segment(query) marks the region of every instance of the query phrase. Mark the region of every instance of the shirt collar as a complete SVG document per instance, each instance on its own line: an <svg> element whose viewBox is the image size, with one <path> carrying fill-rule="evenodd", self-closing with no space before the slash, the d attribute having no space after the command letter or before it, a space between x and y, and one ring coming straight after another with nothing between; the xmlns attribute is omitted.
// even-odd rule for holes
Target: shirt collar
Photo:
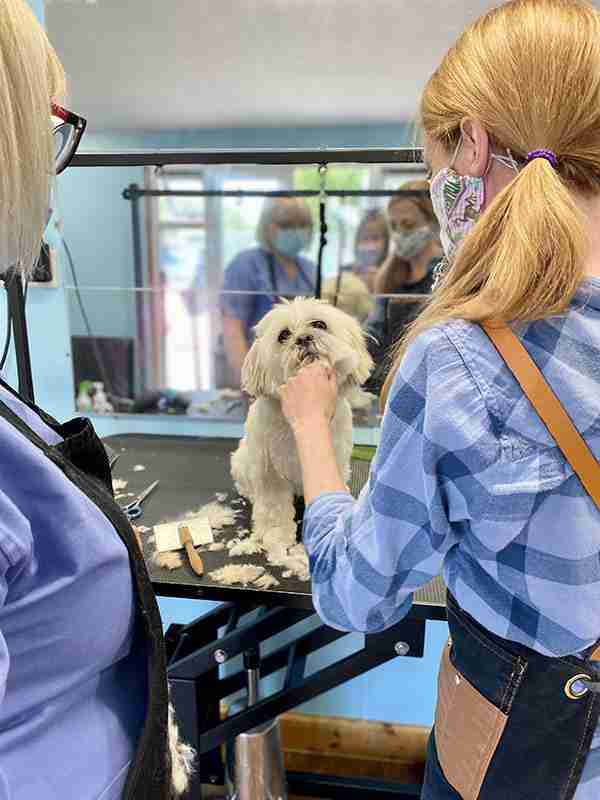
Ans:
<svg viewBox="0 0 600 800"><path fill-rule="evenodd" d="M575 295L574 301L575 305L588 306L600 311L600 277L588 277L582 282Z"/></svg>

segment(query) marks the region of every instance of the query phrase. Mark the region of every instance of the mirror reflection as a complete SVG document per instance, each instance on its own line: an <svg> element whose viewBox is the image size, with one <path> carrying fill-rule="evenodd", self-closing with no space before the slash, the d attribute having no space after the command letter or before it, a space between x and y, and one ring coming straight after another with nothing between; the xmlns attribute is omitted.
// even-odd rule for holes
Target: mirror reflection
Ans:
<svg viewBox="0 0 600 800"><path fill-rule="evenodd" d="M63 240L72 260L67 280L72 334L73 367L78 406L82 410L103 413L182 414L216 420L244 418L250 399L242 388L241 367L254 339L254 328L279 301L316 295L321 259L321 297L356 319L363 328L376 367L355 400L356 423L369 426L378 423L378 394L387 373L392 347L427 299L441 255L438 229L421 165L329 165L323 195L320 174L316 166L181 166L158 168L74 168L60 178L57 195ZM92 218L102 246L77 236L77 231L89 229ZM325 244L323 238L320 200L324 200Z"/></svg>

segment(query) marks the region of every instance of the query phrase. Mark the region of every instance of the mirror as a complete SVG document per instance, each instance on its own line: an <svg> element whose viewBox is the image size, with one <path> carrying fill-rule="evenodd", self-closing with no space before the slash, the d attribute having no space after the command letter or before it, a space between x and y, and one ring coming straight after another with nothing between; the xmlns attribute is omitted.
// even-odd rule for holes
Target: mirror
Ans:
<svg viewBox="0 0 600 800"><path fill-rule="evenodd" d="M89 120L80 151L92 153L127 150L262 149L395 148L414 144L413 126L422 87L462 29L494 4L490 1L365 4L364 0L256 0L252 3L211 3L209 12L192 0L168 4L157 0L45 0L47 31L69 75L69 105ZM74 271L63 258L69 298L75 380L85 404L85 382L104 383L118 412L179 413L186 409L209 418L230 419L244 415L244 398L239 397L239 361L234 354L236 335L250 342L252 325L272 300L264 259L252 262L261 214L269 192L304 193L292 198L306 203L312 219L313 237L301 254L310 273L319 256L318 167L307 165L226 165L226 155L220 165L72 168L59 178L57 195L65 242L71 251ZM330 164L327 176L328 243L323 255L323 295L362 319L377 366L367 389L376 395L386 374L390 347L425 299L439 250L434 236L414 259L397 256L418 246L418 235L410 239L428 216L422 203L397 202L387 209L393 193L406 181L424 178L422 169L394 164ZM278 290L307 290L310 284L291 268ZM377 424L376 400L357 414L364 424Z"/></svg>
<svg viewBox="0 0 600 800"><path fill-rule="evenodd" d="M365 331L376 368L364 389L371 394L356 400L356 423L375 426L378 420L377 395L387 372L391 345L417 313L431 287L434 270L442 251L421 164L328 164L324 178L314 165L173 165L166 167L73 167L58 179L57 212L62 222L61 244L69 261L67 276L75 386L81 411L186 414L211 420L243 419L249 399L240 390L240 365L253 340L253 329L277 298L315 295L320 244L320 189L325 186L326 245L322 256L322 296L357 319Z"/></svg>

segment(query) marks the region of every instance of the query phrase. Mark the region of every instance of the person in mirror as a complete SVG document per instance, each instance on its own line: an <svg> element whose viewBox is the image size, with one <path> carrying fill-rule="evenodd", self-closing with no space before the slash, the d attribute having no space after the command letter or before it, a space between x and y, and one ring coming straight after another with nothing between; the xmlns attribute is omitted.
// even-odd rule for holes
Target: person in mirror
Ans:
<svg viewBox="0 0 600 800"><path fill-rule="evenodd" d="M224 348L231 375L232 388L239 387L242 365L253 341L253 328L281 297L293 297L314 294L316 271L315 264L301 254L310 247L313 234L313 221L309 206L302 198L278 197L267 199L263 206L256 233L258 245L237 255L225 271L221 304Z"/></svg>
<svg viewBox="0 0 600 800"><path fill-rule="evenodd" d="M114 500L107 453L88 420L76 419L63 426L32 404L23 400L0 376L0 799L5 800L48 800L55 798L102 800L171 799L173 774L181 764L170 756L166 662L160 614L133 528ZM41 26L24 0L3 0L0 12L0 93L3 109L0 131L2 174L0 182L0 276L13 266L25 277L32 273L48 218L51 179L68 165L85 128L85 120L59 106L65 90L64 71Z"/></svg>
<svg viewBox="0 0 600 800"><path fill-rule="evenodd" d="M441 573L446 584L450 640L443 649L437 706L421 796L425 800L538 800L596 800L600 795L600 505L594 483L580 479L581 460L563 452L494 344L500 334L533 370L535 364L579 432L587 465L597 469L600 452L600 29L600 10L584 0L513 0L493 9L467 28L439 65L424 89L420 109L432 199L448 264L427 304L400 344L384 392L381 437L368 482L355 501L336 470L329 424L336 397L335 379L322 364L307 365L281 389L283 410L293 430L301 461L306 508L302 533L311 566L313 602L323 621L336 628L374 633L394 625L409 613L415 591Z"/></svg>
<svg viewBox="0 0 600 800"><path fill-rule="evenodd" d="M377 208L372 208L365 213L356 230L354 248L355 255L353 263L344 267L342 271L351 271L363 280L370 292L374 292L375 279L377 272L386 259L388 253L390 240L389 229L385 212Z"/></svg>
<svg viewBox="0 0 600 800"><path fill-rule="evenodd" d="M366 385L368 391L379 395L391 366L393 345L418 314L423 301L407 302L407 296L414 295L418 298L431 292L437 268L442 258L442 251L439 239L439 226L432 205L427 181L413 180L405 183L388 203L387 215L390 231L390 252L375 277L374 288L376 295L402 294L403 298L376 297L374 308L365 323L365 329L369 335L369 351L375 363L375 367Z"/></svg>
<svg viewBox="0 0 600 800"><path fill-rule="evenodd" d="M404 294L427 295L431 292L436 268L442 257L442 249L439 241L438 224L429 195L428 181L414 180L405 183L388 203L387 215L390 232L390 252L375 277L374 290L377 295ZM367 322L367 330L377 341L379 350L385 352L417 314L419 304L396 303L385 297L378 297L374 311Z"/></svg>

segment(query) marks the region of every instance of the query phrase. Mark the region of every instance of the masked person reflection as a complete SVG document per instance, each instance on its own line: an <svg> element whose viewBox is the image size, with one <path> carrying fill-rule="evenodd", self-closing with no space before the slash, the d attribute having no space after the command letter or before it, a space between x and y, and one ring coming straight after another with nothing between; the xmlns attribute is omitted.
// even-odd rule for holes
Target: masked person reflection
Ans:
<svg viewBox="0 0 600 800"><path fill-rule="evenodd" d="M242 364L253 340L253 329L279 298L309 295L314 295L316 266L300 254L310 246L313 232L313 222L309 207L302 198L272 198L265 201L258 224L256 237L258 246L238 254L225 271L223 288L227 293L221 294L221 304L223 331L223 345L229 368L229 386L239 387Z"/></svg>
<svg viewBox="0 0 600 800"><path fill-rule="evenodd" d="M375 208L367 211L361 221L356 231L355 240L355 255L354 262L347 266L343 267L343 271L351 271L363 280L369 290L374 292L375 279L377 272L387 257L390 239L389 230L385 213L381 210Z"/></svg>
<svg viewBox="0 0 600 800"><path fill-rule="evenodd" d="M598 482L583 477L582 466L598 469L600 396L600 13L589 3L576 0L514 0L487 13L458 39L424 88L420 111L433 202L449 267L401 344L384 392L385 407L379 446L359 500L353 500L337 470L329 428L337 392L333 375L316 362L300 371L281 390L283 410L294 432L302 467L306 507L303 535L311 566L313 601L321 617L334 627L371 633L385 629L407 616L416 590L441 572L448 589L447 607L451 638L441 655L435 723L429 744L422 800L596 800L600 795L600 520ZM554 438L540 419L557 396L582 437L566 460L560 425ZM550 386L544 401L530 401L507 365L498 336L533 374L532 391Z"/></svg>
<svg viewBox="0 0 600 800"><path fill-rule="evenodd" d="M428 295L432 288L436 267L443 256L438 236L438 224L429 195L429 185L426 180L407 181L389 201L387 215L390 232L390 252L374 278L374 290L377 295L403 294ZM376 363L380 363L385 353L406 327L417 316L419 304L396 303L385 297L378 297L375 307L366 324L366 329L376 342L374 356Z"/></svg>
<svg viewBox="0 0 600 800"><path fill-rule="evenodd" d="M390 229L390 249L387 257L375 275L374 290L377 295L402 294L402 298L376 297L374 308L365 323L365 329L369 336L368 348L376 365L365 387L371 392L379 394L391 366L393 345L416 317L423 305L422 296L430 294L442 256L442 251L439 241L439 225L433 209L427 181L415 180L404 183L388 203L387 218ZM407 302L410 295L416 296L414 302Z"/></svg>

